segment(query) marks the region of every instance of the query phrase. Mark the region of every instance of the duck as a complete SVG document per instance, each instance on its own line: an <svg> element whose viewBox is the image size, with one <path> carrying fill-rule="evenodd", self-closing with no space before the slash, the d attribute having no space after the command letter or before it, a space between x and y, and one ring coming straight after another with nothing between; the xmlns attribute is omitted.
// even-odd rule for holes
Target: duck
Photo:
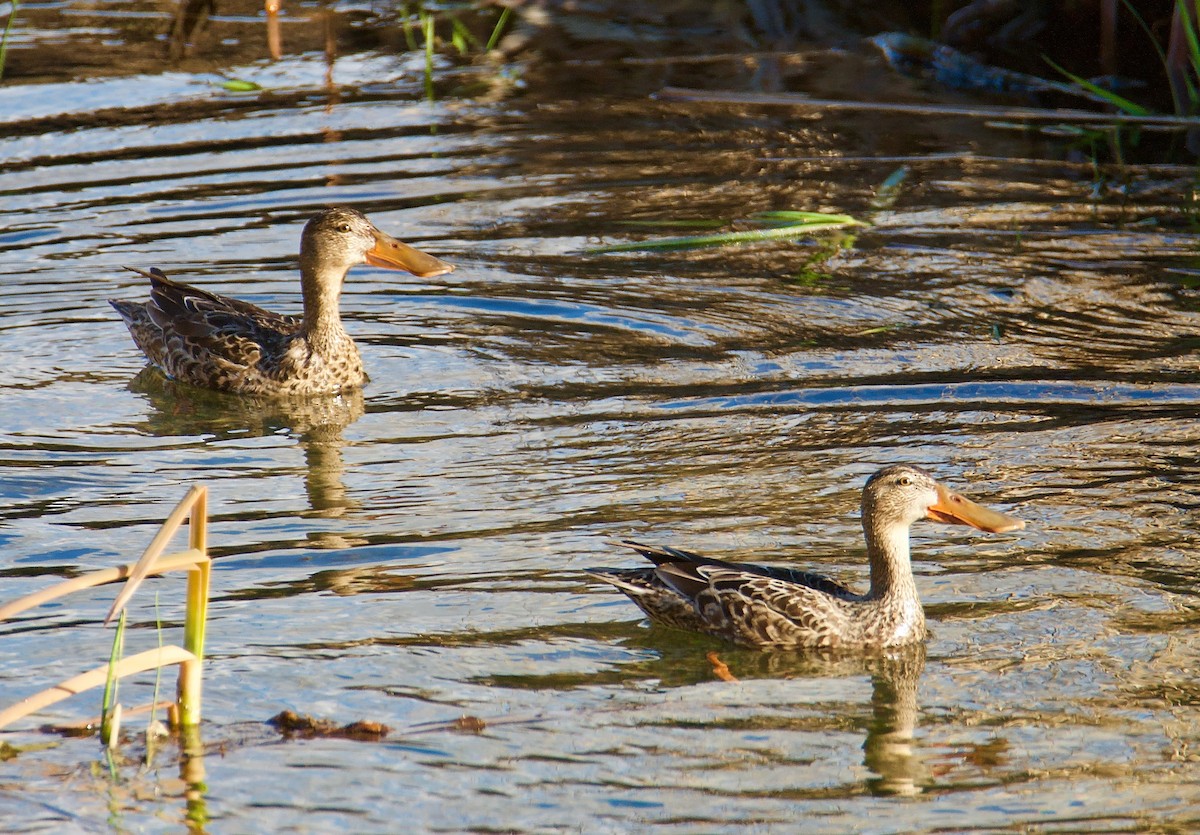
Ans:
<svg viewBox="0 0 1200 835"><path fill-rule="evenodd" d="M659 547L632 541L619 542L653 563L653 567L588 569L589 575L622 591L655 623L718 637L742 646L764 649L887 649L919 643L927 637L925 618L910 563L909 527L920 519L962 525L997 534L1024 529L1025 521L982 506L940 484L926 470L910 465L893 465L876 472L866 483L862 497L862 520L870 569L870 589L864 594L818 574L785 567L728 562L669 547Z"/></svg>
<svg viewBox="0 0 1200 835"><path fill-rule="evenodd" d="M341 323L339 297L349 268L361 264L406 271L424 279L454 271L452 265L414 248L379 230L365 215L349 207L334 206L322 210L307 222L301 235L300 262L303 313L300 317L278 314L241 300L230 298L172 280L159 269L126 268L150 280L150 301L110 300L148 361L170 378L204 388L242 395L274 397L331 395L362 387L368 380L357 347Z"/></svg>

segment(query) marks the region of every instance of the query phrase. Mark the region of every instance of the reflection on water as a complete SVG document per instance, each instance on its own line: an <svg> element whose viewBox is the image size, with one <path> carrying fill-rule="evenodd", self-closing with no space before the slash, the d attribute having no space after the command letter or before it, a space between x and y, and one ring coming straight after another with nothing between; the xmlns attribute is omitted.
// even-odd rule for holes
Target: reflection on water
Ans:
<svg viewBox="0 0 1200 835"><path fill-rule="evenodd" d="M337 57L330 82L321 27L291 23L283 9L284 60L262 65L261 18L250 37L222 18L203 36L238 38L222 71L263 84L264 92L239 96L214 88L198 54L173 71L130 59L131 77L0 88L6 142L0 208L0 486L5 598L139 553L186 483L210 485L215 563L203 761L164 748L152 768L120 767L120 782L86 776L90 741L17 753L0 815L35 829L144 828L209 818L214 829L390 830L401 815L412 831L795 828L823 831L1169 827L1200 815L1193 741L1200 729L1190 661L1199 650L1195 597L1200 383L1190 169L1128 168L1123 195L1096 189L1091 165L1061 161L1061 150L974 123L661 102L617 90L650 88L681 68L656 64L505 68L546 84L517 99L423 101L423 60L382 50ZM791 562L864 586L858 491L870 472L911 461L1032 522L1018 542L914 531L914 565L933 631L927 656L845 662L748 652L650 627L580 573L612 559L608 536L677 542L729 560ZM315 206L356 204L400 236L455 260L458 272L427 281L365 268L349 277L342 309L373 380L359 395L295 403L258 403L176 385L149 371L105 301L131 282L121 264L149 264L273 309L299 311L294 241ZM680 252L587 254L592 245L669 233L661 226L798 208L870 214L875 224L813 274L810 241ZM100 591L6 628L0 702L9 703L108 652L112 635L96 626L111 599ZM375 719L400 730L381 745L328 739L282 743L260 723L284 708L340 721ZM135 602L129 641L153 644L159 616L151 594ZM483 64L440 72L445 85L508 85ZM875 190L902 163L911 173L889 211L872 209ZM716 649L740 682L714 681L705 654ZM708 62L700 74L743 79L753 68ZM149 581L169 621L179 590ZM92 711L82 700L47 721Z"/></svg>
<svg viewBox="0 0 1200 835"><path fill-rule="evenodd" d="M916 796L934 784L916 735L919 714L918 687L926 661L926 647L917 645L879 655L853 656L815 652L805 653L781 652L769 653L725 648L720 654L740 683L752 678L824 680L836 690L839 681L856 677L870 680L869 717L860 723L866 734L862 742L863 764L871 774L864 781L865 789L878 796ZM769 710L758 716L739 719L738 727L760 730L801 727L818 734L822 723L834 730L840 721L835 711L798 722L791 716L771 717ZM670 686L677 687L702 681L704 666L693 662L705 655L695 650L706 645L702 640L683 642L693 645L693 651L679 656L688 671L684 680L670 680ZM663 656L641 666L644 674L655 676L672 667L669 650ZM678 633L663 628L655 628L656 643L677 642ZM849 698L843 708L856 713L866 706ZM701 730L707 723L701 722L694 725ZM688 725L689 719L681 719L679 724Z"/></svg>
<svg viewBox="0 0 1200 835"><path fill-rule="evenodd" d="M155 412L147 416L142 432L155 436L201 436L213 438L250 437L284 434L295 438L304 451L306 491L312 516L335 518L354 508L343 481L344 430L364 414L364 401L361 389L330 397L294 398L259 398L234 396L174 382L152 367L146 367L133 379L130 390L146 397ZM329 547L348 547L349 543Z"/></svg>
<svg viewBox="0 0 1200 835"><path fill-rule="evenodd" d="M869 789L876 794L909 796L918 794L928 781L928 771L916 750L914 735L918 712L918 683L925 664L925 647L919 646L908 652L879 659L878 666L872 677L872 717L864 747L864 764L877 776L868 781Z"/></svg>
<svg viewBox="0 0 1200 835"><path fill-rule="evenodd" d="M202 737L202 727L193 727L188 729L181 741L181 749L179 759L179 777L184 785L183 796L185 803L183 819L190 830L200 830L211 821L205 794L206 786L205 752Z"/></svg>

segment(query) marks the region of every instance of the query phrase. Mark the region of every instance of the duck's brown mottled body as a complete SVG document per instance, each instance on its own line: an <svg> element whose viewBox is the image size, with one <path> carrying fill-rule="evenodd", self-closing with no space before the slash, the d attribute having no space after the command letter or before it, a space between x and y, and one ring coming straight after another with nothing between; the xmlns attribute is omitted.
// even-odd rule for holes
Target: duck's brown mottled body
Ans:
<svg viewBox="0 0 1200 835"><path fill-rule="evenodd" d="M590 574L624 591L652 620L680 629L711 634L745 646L781 649L826 648L890 648L918 642L926 637L925 619L909 561L908 527L921 517L998 532L1023 528L1023 522L983 508L940 486L926 472L907 465L885 468L870 479L863 493L863 523L871 566L871 590L859 595L845 586L815 574L784 568L726 562L671 548L652 547L633 542L623 542L654 563L654 567L633 569L593 569Z"/></svg>
<svg viewBox="0 0 1200 835"><path fill-rule="evenodd" d="M367 381L358 350L344 330L318 347L304 332L302 318L277 314L245 302L226 298L171 280L157 270L137 271L151 280L151 302L111 301L126 323L135 342L150 362L171 378L191 384L246 395L301 395L332 393L361 386Z"/></svg>
<svg viewBox="0 0 1200 835"><path fill-rule="evenodd" d="M361 213L337 206L321 212L306 224L301 241L301 278L305 315L296 317L277 314L243 301L232 299L173 281L159 270L132 269L152 282L149 302L110 301L125 321L134 340L150 362L175 379L199 386L245 395L294 396L332 394L362 386L367 379L358 350L341 323L338 301L348 268L360 263L405 270L426 278L451 271L453 266L405 245L375 228Z"/></svg>

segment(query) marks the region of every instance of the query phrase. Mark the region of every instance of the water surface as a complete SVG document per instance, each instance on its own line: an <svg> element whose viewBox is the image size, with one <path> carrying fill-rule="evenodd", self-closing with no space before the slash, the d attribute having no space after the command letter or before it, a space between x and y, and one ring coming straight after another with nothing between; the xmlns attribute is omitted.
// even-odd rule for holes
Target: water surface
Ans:
<svg viewBox="0 0 1200 835"><path fill-rule="evenodd" d="M1196 753L1198 409L1196 258L1189 169L1126 168L1120 190L1057 147L973 123L663 102L643 96L644 75L603 95L509 88L493 67L442 67L442 83L505 93L422 101L422 60L380 49L327 61L316 51L225 68L268 89L235 96L195 67L1 87L0 273L0 521L6 599L76 573L134 559L190 483L209 485L214 569L205 694L203 789L189 794L175 749L106 776L94 740L48 737L27 723L9 742L42 745L4 763L0 810L17 831L156 829L207 816L214 830L629 831L659 823L679 831L803 826L815 832L1058 828L1091 832L1185 828L1200 815ZM581 574L586 566L635 564L611 536L674 544L726 558L800 563L861 587L867 581L857 507L862 483L877 468L915 462L974 498L1028 519L1026 531L990 537L924 523L914 529L917 581L934 630L926 651L867 661L755 653L645 625L631 603ZM342 307L373 380L360 396L270 408L175 385L149 372L106 299L144 295L143 281L121 265L159 266L175 277L285 312L300 310L295 251L303 221L325 203L353 204L394 235L456 263L458 271L429 281L360 266L347 284ZM0 700L5 705L106 658L111 633L98 626L113 592L102 588L6 625ZM802 241L684 252L588 253L591 246L672 232L643 222L742 218L772 209L840 210L872 220L850 247L814 267L818 244ZM284 708L344 722L367 717L394 728L386 742L283 741L264 721ZM156 644L155 619L176 623L184 584L171 577L152 581L131 609L130 652ZM910 171L894 206L873 209L876 187L902 164ZM100 697L82 696L44 713L46 722L94 713ZM715 649L740 681L719 681L705 655ZM151 678L125 687L126 704L149 700ZM455 729L461 716L483 719L482 731Z"/></svg>

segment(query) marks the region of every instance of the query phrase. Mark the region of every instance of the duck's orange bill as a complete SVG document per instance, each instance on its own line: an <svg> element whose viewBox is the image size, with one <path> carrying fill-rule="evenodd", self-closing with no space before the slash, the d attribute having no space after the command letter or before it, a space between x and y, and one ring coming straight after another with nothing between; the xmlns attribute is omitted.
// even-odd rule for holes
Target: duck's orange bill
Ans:
<svg viewBox="0 0 1200 835"><path fill-rule="evenodd" d="M376 245L365 254L367 263L379 267L404 270L423 278L433 277L454 271L454 266L435 257L414 248L382 232L375 231Z"/></svg>
<svg viewBox="0 0 1200 835"><path fill-rule="evenodd" d="M938 484L937 489L938 501L927 509L927 518L946 523L968 525L981 530L998 533L1022 529L1026 526L1024 521L986 508Z"/></svg>

